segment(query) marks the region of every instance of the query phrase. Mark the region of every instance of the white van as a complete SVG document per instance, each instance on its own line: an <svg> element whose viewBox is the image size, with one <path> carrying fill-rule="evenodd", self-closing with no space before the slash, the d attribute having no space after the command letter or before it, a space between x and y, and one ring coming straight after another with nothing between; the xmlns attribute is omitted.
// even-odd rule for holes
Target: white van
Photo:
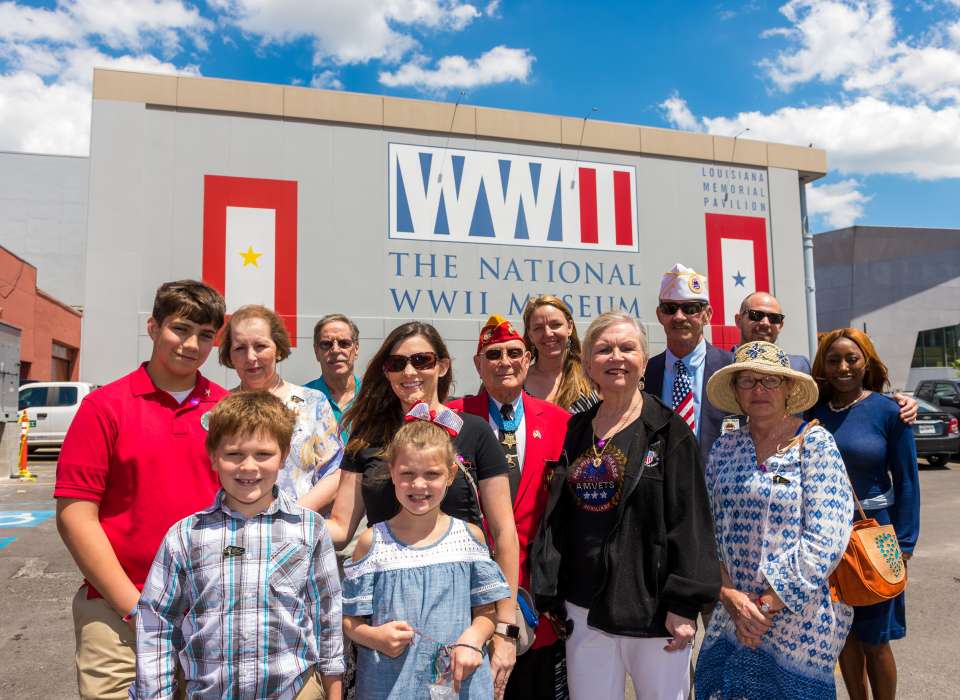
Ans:
<svg viewBox="0 0 960 700"><path fill-rule="evenodd" d="M27 410L30 423L28 435L28 449L32 450L42 447L61 447L67 430L83 398L97 386L83 382L36 382L23 385L19 390L18 411Z"/></svg>

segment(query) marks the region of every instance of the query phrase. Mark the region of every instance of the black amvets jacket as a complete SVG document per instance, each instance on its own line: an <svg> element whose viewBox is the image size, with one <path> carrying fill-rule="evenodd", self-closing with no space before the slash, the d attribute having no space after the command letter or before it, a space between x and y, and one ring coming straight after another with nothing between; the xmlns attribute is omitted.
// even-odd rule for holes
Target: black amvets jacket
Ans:
<svg viewBox="0 0 960 700"><path fill-rule="evenodd" d="M588 615L588 625L608 633L634 637L669 637L664 622L668 611L693 620L704 606L714 603L719 595L720 572L700 452L694 435L682 419L657 398L645 393L640 422L629 447L617 517L602 549L606 569L603 583L594 596ZM568 513L576 506L566 481L568 467L580 455L571 453L582 440L582 432L592 433L592 422L599 405L570 419L563 452L546 477L549 496L542 527L532 549L532 590L542 611L561 610L565 596L565 581L561 579L561 560L574 533L570 530Z"/></svg>

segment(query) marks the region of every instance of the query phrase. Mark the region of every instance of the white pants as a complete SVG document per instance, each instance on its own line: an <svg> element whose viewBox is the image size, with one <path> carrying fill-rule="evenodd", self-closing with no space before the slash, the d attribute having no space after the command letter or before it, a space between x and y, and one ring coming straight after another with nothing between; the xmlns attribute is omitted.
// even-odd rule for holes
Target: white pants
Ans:
<svg viewBox="0 0 960 700"><path fill-rule="evenodd" d="M637 700L685 700L690 690L690 671L691 647L675 652L665 652L666 638L636 638L609 634L587 626L587 609L566 602L567 614L574 624L571 636L566 642L568 681L571 700L622 700L625 692L625 677L628 672L633 682Z"/></svg>

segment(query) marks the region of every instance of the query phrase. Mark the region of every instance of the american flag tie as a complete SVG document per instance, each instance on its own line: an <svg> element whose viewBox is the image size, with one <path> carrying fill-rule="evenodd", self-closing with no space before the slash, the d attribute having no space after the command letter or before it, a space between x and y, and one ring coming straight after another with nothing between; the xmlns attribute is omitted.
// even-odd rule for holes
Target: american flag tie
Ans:
<svg viewBox="0 0 960 700"><path fill-rule="evenodd" d="M674 410L685 420L691 430L696 431L695 406L691 381L687 370L681 359L674 364L675 374L672 392L672 397Z"/></svg>

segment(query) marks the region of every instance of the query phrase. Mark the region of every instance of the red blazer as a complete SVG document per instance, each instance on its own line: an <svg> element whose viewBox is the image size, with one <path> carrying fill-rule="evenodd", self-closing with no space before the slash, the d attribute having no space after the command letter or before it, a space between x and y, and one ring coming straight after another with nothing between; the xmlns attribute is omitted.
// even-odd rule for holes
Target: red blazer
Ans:
<svg viewBox="0 0 960 700"><path fill-rule="evenodd" d="M522 397L524 410L525 442L521 479L513 507L519 543L519 578L521 586L529 589L528 551L537 535L546 506L548 491L544 479L546 462L558 460L562 452L567 424L570 414L562 408L524 393ZM487 392L482 389L479 394L450 401L447 405L454 410L476 415L489 421ZM536 648L552 644L556 639L549 621L542 619L537 628Z"/></svg>

